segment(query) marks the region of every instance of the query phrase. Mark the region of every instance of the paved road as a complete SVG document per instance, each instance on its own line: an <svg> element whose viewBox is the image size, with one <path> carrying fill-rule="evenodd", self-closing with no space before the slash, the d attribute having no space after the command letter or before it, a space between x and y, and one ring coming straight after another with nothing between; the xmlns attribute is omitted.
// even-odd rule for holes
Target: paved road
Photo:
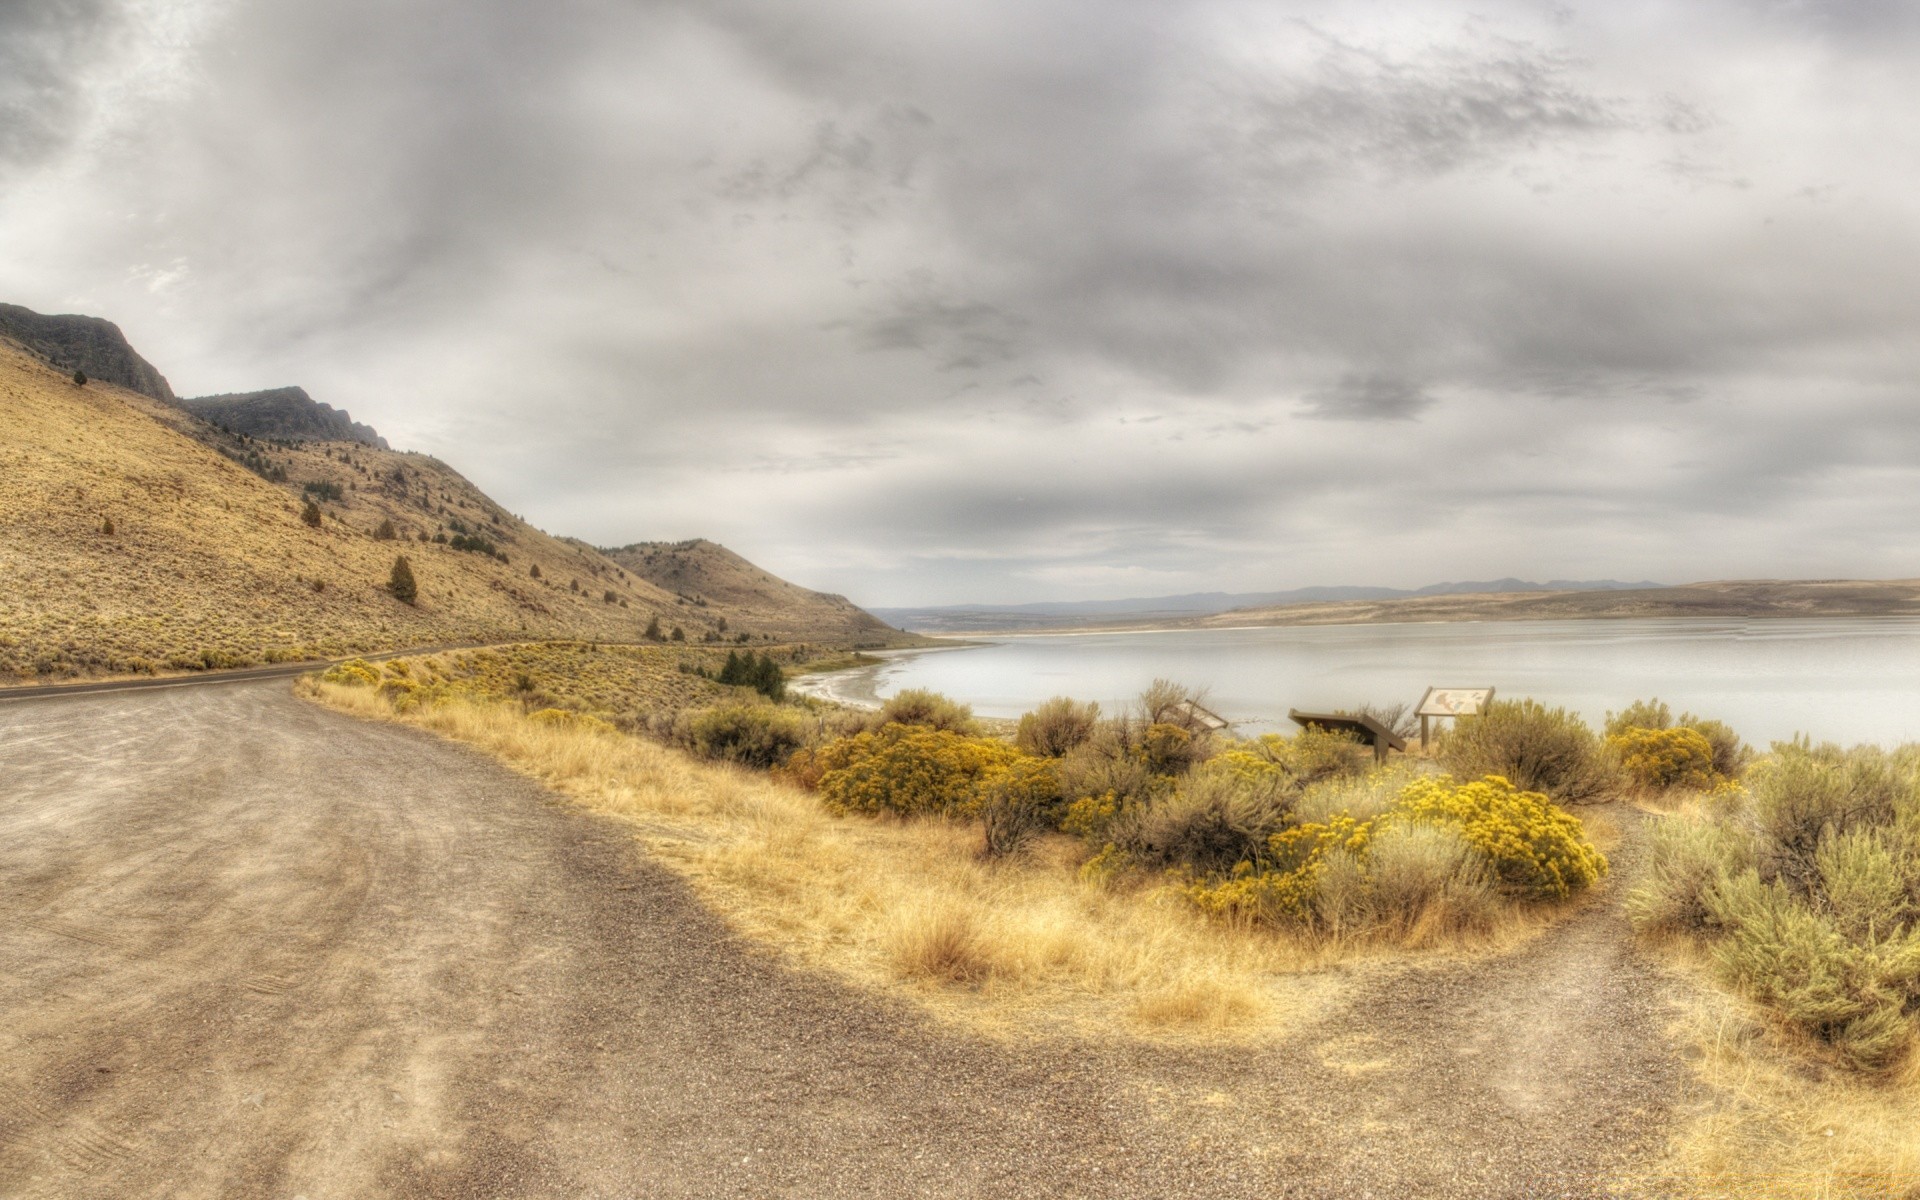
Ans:
<svg viewBox="0 0 1920 1200"><path fill-rule="evenodd" d="M1392 1065L1375 1071L1328 1059L1326 1031L1260 1053L1097 1046L1002 1047L929 1027L909 1011L785 969L736 939L618 826L578 811L473 753L406 728L361 723L295 700L282 682L59 697L0 707L0 1197L941 1196L1539 1195L1542 1173L1565 1195L1591 1195L1637 1143L1592 1135L1590 1104L1569 1105L1550 1062L1539 1086L1507 1087L1519 1033L1535 1056L1566 1052L1537 1029L1483 1034L1477 1073L1409 1092L1432 1048L1400 1041ZM1427 1033L1482 1027L1470 978L1447 986ZM1638 1107L1669 1067L1652 1049L1626 1063L1636 1119L1657 1136L1663 1113ZM1609 1011L1605 1046L1657 1047L1633 1006ZM1583 968L1550 1007L1585 1012L1582 988L1609 989L1608 975ZM1366 1008L1330 1015L1329 1028L1370 1038ZM1452 1127L1456 1138L1416 1137L1394 1152L1401 1134ZM1466 1117L1501 1130L1484 1140ZM1508 987L1496 1012L1516 1016Z"/></svg>

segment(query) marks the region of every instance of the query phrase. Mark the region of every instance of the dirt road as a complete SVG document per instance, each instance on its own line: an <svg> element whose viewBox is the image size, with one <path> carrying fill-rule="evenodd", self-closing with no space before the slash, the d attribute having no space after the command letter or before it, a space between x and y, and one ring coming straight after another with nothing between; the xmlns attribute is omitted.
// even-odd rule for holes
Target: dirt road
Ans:
<svg viewBox="0 0 1920 1200"><path fill-rule="evenodd" d="M1591 1196L1659 1139L1686 1074L1660 1036L1659 981L1632 958L1605 905L1520 955L1470 967L1361 977L1351 1006L1287 1043L1255 1052L1104 1045L997 1046L930 1027L908 1010L784 968L735 938L618 826L581 813L472 753L405 728L360 723L291 698L283 681L55 698L0 706L0 1198L97 1196L242 1197L497 1196Z"/></svg>

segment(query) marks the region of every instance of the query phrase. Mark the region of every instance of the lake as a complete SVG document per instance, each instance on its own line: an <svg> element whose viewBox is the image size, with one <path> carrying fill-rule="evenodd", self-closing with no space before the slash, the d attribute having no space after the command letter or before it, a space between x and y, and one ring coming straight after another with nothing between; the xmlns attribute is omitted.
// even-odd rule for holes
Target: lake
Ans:
<svg viewBox="0 0 1920 1200"><path fill-rule="evenodd" d="M1502 699L1528 697L1576 710L1594 724L1636 698L1659 697L1674 708L1724 720L1757 747L1804 732L1821 741L1920 742L1920 618L1753 620L1685 619L1393 624L1006 636L946 650L893 652L878 664L795 682L805 691L866 705L908 688L929 688L968 703L982 716L1015 717L1054 694L1096 700L1111 713L1158 676L1210 690L1208 704L1248 733L1291 728L1286 709L1320 710L1418 700L1427 686L1494 686Z"/></svg>

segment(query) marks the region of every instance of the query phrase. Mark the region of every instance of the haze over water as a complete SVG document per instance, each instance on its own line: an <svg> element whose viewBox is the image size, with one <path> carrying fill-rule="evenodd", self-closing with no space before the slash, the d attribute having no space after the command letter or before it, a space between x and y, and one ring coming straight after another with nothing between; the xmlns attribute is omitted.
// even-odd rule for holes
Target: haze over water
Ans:
<svg viewBox="0 0 1920 1200"><path fill-rule="evenodd" d="M1156 676L1210 689L1210 705L1248 732L1292 728L1285 712L1417 701L1427 686L1495 686L1501 699L1528 697L1574 709L1595 724L1635 699L1657 696L1675 708L1725 720L1756 747L1800 733L1844 743L1920 741L1920 618L1786 620L1673 619L1325 626L1006 637L976 647L899 654L880 664L809 681L809 690L867 703L909 688L929 688L967 702L982 716L1014 717L1054 694L1095 700L1115 712Z"/></svg>

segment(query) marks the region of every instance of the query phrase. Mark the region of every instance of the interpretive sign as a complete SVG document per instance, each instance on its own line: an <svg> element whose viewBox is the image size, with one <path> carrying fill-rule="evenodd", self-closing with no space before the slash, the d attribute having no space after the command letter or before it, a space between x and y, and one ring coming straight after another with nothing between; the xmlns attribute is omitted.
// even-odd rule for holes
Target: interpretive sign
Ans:
<svg viewBox="0 0 1920 1200"><path fill-rule="evenodd" d="M1298 724L1351 734L1373 747L1376 762L1385 763L1388 749L1405 750L1405 742L1377 720L1363 714L1341 713L1316 713L1290 709L1289 717Z"/></svg>
<svg viewBox="0 0 1920 1200"><path fill-rule="evenodd" d="M1492 701L1496 690L1492 687L1478 688L1449 688L1429 687L1415 711L1421 722L1421 744L1424 749L1429 742L1429 723L1431 718L1453 718L1482 714Z"/></svg>

